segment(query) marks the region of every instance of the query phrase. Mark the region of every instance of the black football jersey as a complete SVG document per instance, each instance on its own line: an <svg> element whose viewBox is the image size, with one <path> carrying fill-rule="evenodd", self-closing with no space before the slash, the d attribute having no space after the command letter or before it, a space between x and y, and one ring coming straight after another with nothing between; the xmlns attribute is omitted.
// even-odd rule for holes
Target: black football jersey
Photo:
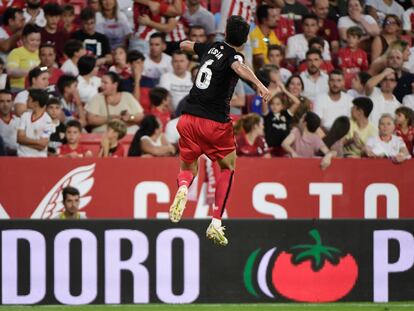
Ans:
<svg viewBox="0 0 414 311"><path fill-rule="evenodd" d="M200 61L200 68L193 86L190 92L188 99L183 108L183 113L189 114L223 123L230 121L229 113L230 109L230 101L233 95L234 89L238 81L239 77L230 66L236 61L243 62L243 56L234 49L224 42L216 42L210 45L195 43L194 50L199 57Z"/></svg>

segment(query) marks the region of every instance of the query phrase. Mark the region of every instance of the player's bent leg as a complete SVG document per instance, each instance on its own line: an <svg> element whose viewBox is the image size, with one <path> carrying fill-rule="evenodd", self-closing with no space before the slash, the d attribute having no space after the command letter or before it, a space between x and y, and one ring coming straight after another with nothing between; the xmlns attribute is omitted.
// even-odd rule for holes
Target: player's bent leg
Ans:
<svg viewBox="0 0 414 311"><path fill-rule="evenodd" d="M191 185L192 181L193 181L198 169L198 162L196 161L192 163L188 164L181 160L180 167L181 169L177 177L177 182L179 187L176 194L173 202L169 210L169 217L171 221L175 223L180 221L186 205L187 201L188 189Z"/></svg>
<svg viewBox="0 0 414 311"><path fill-rule="evenodd" d="M226 246L228 242L224 232L225 228L221 221L230 192L233 181L235 164L236 156L236 152L234 151L224 158L217 161L221 169L220 177L218 179L216 186L215 200L215 204L213 212L213 219L206 232L206 236L210 239L215 243L222 246Z"/></svg>

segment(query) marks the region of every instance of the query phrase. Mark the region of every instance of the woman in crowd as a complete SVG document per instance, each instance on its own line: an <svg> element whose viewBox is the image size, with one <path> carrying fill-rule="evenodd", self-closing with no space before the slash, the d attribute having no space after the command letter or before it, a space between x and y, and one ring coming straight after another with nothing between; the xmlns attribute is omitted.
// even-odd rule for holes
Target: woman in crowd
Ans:
<svg viewBox="0 0 414 311"><path fill-rule="evenodd" d="M93 127L93 132L98 133L105 132L107 122L113 119L120 119L128 125L128 133L134 134L137 129L137 124L140 123L144 116L142 107L130 92L119 92L120 76L113 72L108 72L101 78L101 86L102 92L95 95L86 106L88 124Z"/></svg>
<svg viewBox="0 0 414 311"><path fill-rule="evenodd" d="M371 61L375 60L386 52L390 44L395 41L399 39L401 31L401 21L396 15L390 14L385 17L383 24L383 28L381 34L374 38L371 47Z"/></svg>
<svg viewBox="0 0 414 311"><path fill-rule="evenodd" d="M109 71L115 72L120 75L122 79L126 79L130 78L132 73L131 70L130 66L127 62L127 51L125 47L121 46L115 49L113 53L114 63L109 69Z"/></svg>
<svg viewBox="0 0 414 311"><path fill-rule="evenodd" d="M293 74L293 75L289 77L285 85L288 92L296 98L299 99L300 103L298 107L296 108L294 112L292 124L297 124L302 116L307 112L311 110L311 101L307 98L301 95L304 90L304 84L301 77L297 74ZM290 109L295 103L292 99L294 97L288 96L285 92L283 95L283 104L285 105L286 109Z"/></svg>
<svg viewBox="0 0 414 311"><path fill-rule="evenodd" d="M264 123L262 118L258 114L254 113L249 113L249 114L242 116L237 122L235 126L236 144L237 148L236 151L238 156L263 157L270 157L269 149L265 140L264 135Z"/></svg>
<svg viewBox="0 0 414 311"><path fill-rule="evenodd" d="M117 0L99 0L100 8L96 15L96 31L104 34L108 37L110 44L112 50L120 46L124 45L128 37L132 33L132 29L125 14L119 11L118 6Z"/></svg>
<svg viewBox="0 0 414 311"><path fill-rule="evenodd" d="M162 127L160 121L153 115L147 115L141 122L139 130L136 132L130 147L128 154L129 157L145 156L149 157L154 156L171 156L175 154L176 150L174 146L170 143L168 141L162 131Z"/></svg>

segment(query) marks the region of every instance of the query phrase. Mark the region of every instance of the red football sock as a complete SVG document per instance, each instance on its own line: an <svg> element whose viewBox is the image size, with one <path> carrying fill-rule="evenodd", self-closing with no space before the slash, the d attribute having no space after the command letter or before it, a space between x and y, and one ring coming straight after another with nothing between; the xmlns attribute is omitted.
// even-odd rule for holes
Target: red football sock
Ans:
<svg viewBox="0 0 414 311"><path fill-rule="evenodd" d="M226 169L221 171L220 175L216 184L215 201L215 207L213 211L213 218L221 220L222 216L224 212L226 203L229 196L233 180L234 172L233 170Z"/></svg>
<svg viewBox="0 0 414 311"><path fill-rule="evenodd" d="M193 173L189 170L184 170L180 171L177 177L177 182L179 187L183 185L187 186L189 188L192 183L194 178Z"/></svg>

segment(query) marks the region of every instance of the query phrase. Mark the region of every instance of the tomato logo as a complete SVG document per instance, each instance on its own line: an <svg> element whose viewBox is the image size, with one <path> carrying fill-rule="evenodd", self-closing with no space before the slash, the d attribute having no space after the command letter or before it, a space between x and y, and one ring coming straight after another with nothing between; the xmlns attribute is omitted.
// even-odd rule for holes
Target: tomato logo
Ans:
<svg viewBox="0 0 414 311"><path fill-rule="evenodd" d="M257 273L257 284L262 293L271 298L275 297L268 285L267 279L271 279L274 290L286 298L294 301L307 302L329 302L336 301L346 296L354 287L358 277L358 266L354 258L351 254L347 254L343 255L341 251L334 247L323 245L321 237L318 230L314 229L309 232L315 244L308 244L293 246L287 251L281 251L274 260L273 266L270 269L270 262L278 248L273 248L264 254L258 266ZM254 285L253 276L253 270L256 260L259 256L261 249L256 249L249 257L246 263L244 271L244 283L246 288L249 293L258 298L260 296ZM270 272L271 278L267 277Z"/></svg>

